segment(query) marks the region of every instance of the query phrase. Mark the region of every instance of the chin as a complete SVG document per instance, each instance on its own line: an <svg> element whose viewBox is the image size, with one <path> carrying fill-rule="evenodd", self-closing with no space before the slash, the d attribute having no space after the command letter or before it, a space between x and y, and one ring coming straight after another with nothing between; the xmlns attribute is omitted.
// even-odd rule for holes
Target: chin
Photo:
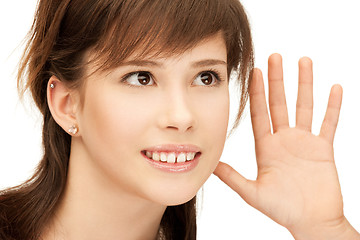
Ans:
<svg viewBox="0 0 360 240"><path fill-rule="evenodd" d="M167 199L167 201L163 201L163 203L162 204L166 206L175 206L183 204L188 202L196 196L196 193L195 195L191 195L191 197L183 198L179 198Z"/></svg>
<svg viewBox="0 0 360 240"><path fill-rule="evenodd" d="M196 196L197 193L199 189L192 186L191 188L187 187L188 188L174 188L168 189L164 191L153 191L152 193L151 200L165 206L174 206L183 204L189 201Z"/></svg>
<svg viewBox="0 0 360 240"><path fill-rule="evenodd" d="M189 201L195 197L196 195L196 193L188 196L182 196L181 198L177 197L178 198L169 199L168 203L165 205L170 206L174 206L183 204Z"/></svg>

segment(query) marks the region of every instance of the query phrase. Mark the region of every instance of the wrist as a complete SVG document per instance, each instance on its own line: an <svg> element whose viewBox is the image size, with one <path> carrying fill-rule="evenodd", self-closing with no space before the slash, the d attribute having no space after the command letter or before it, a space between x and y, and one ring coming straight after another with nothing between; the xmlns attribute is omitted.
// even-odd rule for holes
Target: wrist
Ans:
<svg viewBox="0 0 360 240"><path fill-rule="evenodd" d="M323 225L311 226L304 228L293 230L289 229L290 233L291 233L295 240L360 240L360 235L347 220L345 217L339 220L335 223Z"/></svg>

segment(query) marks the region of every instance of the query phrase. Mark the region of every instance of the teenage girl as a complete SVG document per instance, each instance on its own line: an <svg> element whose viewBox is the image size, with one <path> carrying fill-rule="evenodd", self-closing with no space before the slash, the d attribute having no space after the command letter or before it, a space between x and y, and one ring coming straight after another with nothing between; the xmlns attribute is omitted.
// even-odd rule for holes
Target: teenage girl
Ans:
<svg viewBox="0 0 360 240"><path fill-rule="evenodd" d="M216 175L242 197L246 202L289 230L295 239L359 239L359 235L344 216L340 188L334 161L333 142L341 105L342 89L338 84L332 88L326 113L319 136L311 133L312 115L312 62L308 57L299 60L299 87L295 127L290 129L284 91L281 55L274 54L269 57L269 114L267 108L261 71L253 68L253 55L252 40L248 21L242 5L236 0L174 0L170 2L159 0L61 0L40 0L26 50L20 65L18 79L20 93L29 92L43 116L43 139L44 155L33 177L22 185L1 191L0 199L0 239L196 239L196 193L212 173ZM240 104L236 127L249 97L258 168L257 181L248 181L228 165L219 161L226 140L229 114L229 81L236 81L240 87Z"/></svg>

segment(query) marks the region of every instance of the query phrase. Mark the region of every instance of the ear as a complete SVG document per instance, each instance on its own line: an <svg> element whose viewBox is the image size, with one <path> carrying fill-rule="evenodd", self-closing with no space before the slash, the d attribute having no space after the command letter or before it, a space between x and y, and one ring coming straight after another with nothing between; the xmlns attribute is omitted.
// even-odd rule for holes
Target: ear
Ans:
<svg viewBox="0 0 360 240"><path fill-rule="evenodd" d="M47 95L48 105L51 113L54 119L60 127L62 127L65 131L73 136L79 136L76 115L77 107L79 103L78 99L73 91L72 91L62 82L56 77L52 76L48 81L47 90Z"/></svg>

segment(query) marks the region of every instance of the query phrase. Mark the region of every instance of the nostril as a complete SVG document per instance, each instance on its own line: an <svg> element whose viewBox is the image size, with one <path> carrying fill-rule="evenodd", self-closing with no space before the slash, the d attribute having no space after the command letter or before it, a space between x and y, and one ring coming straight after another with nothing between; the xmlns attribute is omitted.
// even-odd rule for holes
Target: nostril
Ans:
<svg viewBox="0 0 360 240"><path fill-rule="evenodd" d="M181 127L171 126L167 126L168 129L178 130L182 130L182 128ZM184 127L185 131L188 131L194 127L192 126L188 126L190 127L185 128Z"/></svg>

